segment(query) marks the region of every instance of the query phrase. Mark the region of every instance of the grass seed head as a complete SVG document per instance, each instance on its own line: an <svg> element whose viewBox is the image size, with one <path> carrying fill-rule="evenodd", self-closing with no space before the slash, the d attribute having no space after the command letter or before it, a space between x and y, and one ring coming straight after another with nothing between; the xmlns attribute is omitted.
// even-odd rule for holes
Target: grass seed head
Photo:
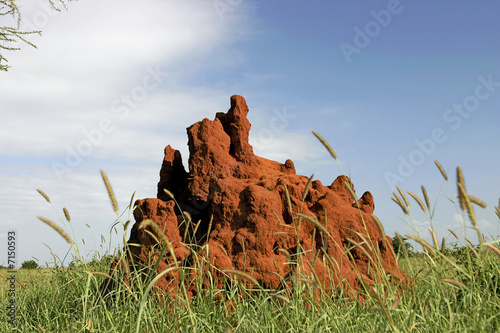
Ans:
<svg viewBox="0 0 500 333"><path fill-rule="evenodd" d="M459 197L458 195L461 210L464 211L466 210L466 204L465 199L467 195L466 192L465 187L465 183L462 171L460 167L461 166L457 166L457 184L459 195Z"/></svg>
<svg viewBox="0 0 500 333"><path fill-rule="evenodd" d="M103 180L112 204L113 209L116 214L118 214L118 206L114 193L107 176L104 172L103 170L100 170Z"/></svg>
<svg viewBox="0 0 500 333"><path fill-rule="evenodd" d="M430 204L426 189L425 188L423 185L421 187L425 202L428 210L430 211Z"/></svg>
<svg viewBox="0 0 500 333"><path fill-rule="evenodd" d="M40 194L43 196L48 203L51 203L50 199L42 190L38 189L37 190L39 193Z"/></svg>
<svg viewBox="0 0 500 333"><path fill-rule="evenodd" d="M61 235L69 244L73 244L73 242L69 236L58 226L53 222L50 220L43 217L38 216L38 220L39 218L40 220L48 225Z"/></svg>
<svg viewBox="0 0 500 333"><path fill-rule="evenodd" d="M329 152L334 159L337 160L337 156L333 149L332 148L326 140L320 135L317 132L313 131L312 132L325 147Z"/></svg>
<svg viewBox="0 0 500 333"><path fill-rule="evenodd" d="M448 181L448 178L446 172L445 172L443 167L441 165L437 160L434 161L435 163L442 175L445 180Z"/></svg>
<svg viewBox="0 0 500 333"><path fill-rule="evenodd" d="M413 197L414 199L419 205L425 214L426 212L427 214L427 210L423 203L418 197L417 195L410 191L407 191L409 195Z"/></svg>
<svg viewBox="0 0 500 333"><path fill-rule="evenodd" d="M70 222L71 222L71 218L67 209L65 208L63 208L63 212L67 221Z"/></svg>
<svg viewBox="0 0 500 333"><path fill-rule="evenodd" d="M401 196L401 197L403 200L407 208L408 207L410 206L408 201L404 193L398 185L397 188L397 189Z"/></svg>

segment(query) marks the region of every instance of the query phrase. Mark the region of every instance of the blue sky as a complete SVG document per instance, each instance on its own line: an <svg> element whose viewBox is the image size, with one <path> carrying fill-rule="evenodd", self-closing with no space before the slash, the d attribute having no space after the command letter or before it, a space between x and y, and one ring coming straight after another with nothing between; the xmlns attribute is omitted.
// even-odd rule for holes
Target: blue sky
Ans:
<svg viewBox="0 0 500 333"><path fill-rule="evenodd" d="M250 140L257 154L281 162L291 157L299 174L312 175L328 186L343 170L352 177L358 195L369 189L374 196L376 212L391 237L395 232L416 234L414 226L428 239L429 218L419 212L416 202L410 200L414 220L406 218L390 198L396 184L421 196L420 186L425 184L432 202L439 198L433 224L439 238L451 240L448 228L461 234L465 225L451 200L455 194L455 166L462 166L469 193L484 200L492 211L499 200L500 133L500 47L498 14L500 6L497 2L367 1L248 1L244 0L182 1L82 0L68 4L68 11L50 12L38 3L22 4L26 26L43 30L43 36L30 38L39 48L22 47L21 51L5 53L12 68L0 78L0 208L2 213L0 242L5 243L6 231L14 227L19 232L19 263L34 256L42 263L54 261L45 243L62 259L69 247L56 233L35 218L40 215L63 225L61 209L67 206L73 221L66 226L84 254L90 257L99 247L101 234L109 241L114 216L98 170L106 170L123 210L135 190L137 198L155 197L164 147L169 144L180 150L187 162L187 137L184 129L199 120L229 108L229 97L236 93L245 97L250 108ZM482 232L495 237L500 233L499 223L489 211L476 208ZM337 152L342 169L312 136L311 129L323 135ZM441 161L452 183L447 185L432 161ZM42 188L51 198L55 211L34 189ZM121 235L112 233L111 245L120 244ZM466 233L474 241L474 233Z"/></svg>

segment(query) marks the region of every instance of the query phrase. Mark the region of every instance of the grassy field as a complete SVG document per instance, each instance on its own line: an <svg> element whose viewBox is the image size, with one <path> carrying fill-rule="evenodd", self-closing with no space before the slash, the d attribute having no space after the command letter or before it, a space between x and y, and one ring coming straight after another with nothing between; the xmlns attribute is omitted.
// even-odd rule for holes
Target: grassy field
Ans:
<svg viewBox="0 0 500 333"><path fill-rule="evenodd" d="M123 293L108 305L98 299L98 288L104 277L89 272L108 272L109 261L95 261L89 265L83 265L70 269L61 268L21 271L16 275L19 281L16 289L17 319L14 327L7 323L5 286L6 282L1 276L2 309L0 331L39 332L148 332L326 332L496 332L500 331L500 257L491 252L487 257L477 257L468 249L461 249L451 254L432 257L426 254L399 260L407 275L413 279L414 286L400 293L393 293L394 289L388 289L377 296L366 293L363 303L338 295L316 301L307 287L279 297L265 290L250 291L237 284L229 290L206 290L189 303L181 294L165 306L161 307L156 296L143 299L144 293L129 294ZM141 304L144 310L139 318Z"/></svg>
<svg viewBox="0 0 500 333"><path fill-rule="evenodd" d="M398 261L404 272L414 282L408 287L404 287L387 276L381 276L374 285L360 287L357 291L361 297L357 301L341 290L327 294L319 291L316 285L308 283L295 283L292 288L280 291L266 290L256 286L249 290L243 276L232 278L223 290L210 286L200 289L197 295L191 298L182 290L174 297L155 292L151 287L159 276L151 275L146 279L131 279L134 292L129 292L119 279L114 294L104 299L99 296L100 285L108 275L112 258L96 259L88 263L80 261L70 268L58 267L50 269L19 270L16 275L16 321L14 325L8 323L9 318L6 310L9 305L7 270L0 270L0 289L1 297L0 332L277 332L500 332L500 252L497 241L492 240L488 243L478 230L472 203L485 206L480 200L467 195L461 173L457 167L458 205L467 217L478 240L477 246L468 240L465 246L455 244L439 245L435 236L432 246L417 236L412 238L423 246L424 252L415 253L404 247L398 255ZM394 192L394 201L409 215L409 204L403 191L398 188L399 195ZM414 194L410 194L425 212L433 211L423 187L423 201ZM376 249L365 243L366 249L373 253L373 263L380 262ZM114 196L104 173L102 174L113 202ZM500 207L495 207L497 216L500 222ZM447 181L447 176L437 162L439 169ZM51 221L41 219L51 227Z"/></svg>

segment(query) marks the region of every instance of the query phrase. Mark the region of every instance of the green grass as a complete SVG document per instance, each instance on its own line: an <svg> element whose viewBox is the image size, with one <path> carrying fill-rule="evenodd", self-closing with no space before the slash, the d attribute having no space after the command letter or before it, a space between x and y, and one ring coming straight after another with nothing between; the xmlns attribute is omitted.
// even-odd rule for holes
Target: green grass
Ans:
<svg viewBox="0 0 500 333"><path fill-rule="evenodd" d="M397 259L404 272L413 281L409 287L403 287L386 276L380 276L375 285L359 287L360 299L356 300L348 296L342 289L326 294L310 283L295 283L293 287L280 291L266 290L255 286L250 290L244 275L228 277L224 289L218 289L215 283L202 288L200 277L198 292L193 298L180 286L177 295L167 295L151 288L158 277L155 269L151 269L145 278L132 272L128 288L116 277L117 287L104 299L99 296L100 287L109 272L110 257L85 263L75 247L76 263L72 268L56 267L51 269L19 270L17 275L16 296L17 321L10 326L5 310L8 304L6 270L0 270L0 291L1 297L0 332L243 332L480 332L500 332L500 257L496 252L499 244L494 242L468 247L451 244L452 249L423 242L421 238L414 237L424 245L425 252L404 254ZM208 278L202 258L196 257L192 270L181 270L181 279L188 279L195 273ZM469 217L476 234L480 235L470 203L463 210ZM375 248L365 243L364 250L371 251L374 264L380 261ZM435 209L425 200L430 220ZM403 197L397 205L405 205ZM165 245L162 255L169 250ZM405 213L411 216L408 208ZM118 252L117 257L125 255Z"/></svg>
<svg viewBox="0 0 500 333"><path fill-rule="evenodd" d="M157 297L148 297L139 324L139 332L222 332L229 327L236 332L316 332L321 331L344 332L384 332L388 331L413 332L500 332L500 258L490 253L487 258L479 259L458 251L447 256L454 264L440 258L423 255L399 260L407 275L413 279L415 285L398 294L380 292L381 302L375 297L365 294L366 299L363 303L336 295L316 301L305 286L285 298L277 298L264 290L250 291L237 283L225 291L210 288L200 293L189 303L181 294L161 306ZM13 328L8 324L5 312L1 312L0 331L43 332L136 332L142 293L129 294L122 292L108 305L98 299L98 288L104 277L88 273L94 271L108 272L109 262L95 262L89 265L81 265L72 269L58 268L25 272L20 270L17 276L25 287L17 286L17 323ZM463 283L466 287L457 287L441 280L447 278ZM2 288L2 310L7 306L7 299ZM390 326L388 315L394 328Z"/></svg>

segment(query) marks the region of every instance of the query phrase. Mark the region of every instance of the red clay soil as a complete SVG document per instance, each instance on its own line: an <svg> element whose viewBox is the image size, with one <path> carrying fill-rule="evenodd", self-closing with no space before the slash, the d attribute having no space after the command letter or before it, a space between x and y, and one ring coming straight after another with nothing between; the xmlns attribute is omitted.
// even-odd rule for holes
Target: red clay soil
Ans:
<svg viewBox="0 0 500 333"><path fill-rule="evenodd" d="M151 228L139 228L141 220L151 219L161 228L172 245L173 251L168 251L157 268L160 272L176 263L187 271L197 262L197 271L210 272L219 288L223 286L224 270L237 270L251 275L264 288L277 289L292 285L297 277L314 280L326 292L341 285L356 288L362 280L370 285L381 274L390 274L395 281L407 281L407 277L401 272L395 259L390 238L382 234L372 217L374 208L373 195L366 191L356 203L346 184L355 189L347 176L339 176L330 186L325 186L318 180L314 180L308 185L308 177L297 175L292 161L277 162L256 156L248 140L251 125L247 118L249 109L243 96L231 96L231 107L227 113L217 113L214 120L204 119L187 128L189 151L189 172L184 169L180 152L169 146L165 148L158 186L158 198L138 200L134 212L135 221L128 243L142 246L128 246L132 255L128 257L140 266L155 261L161 248L148 231L153 232ZM172 273L166 274L155 284L158 288L175 293L179 286L179 270L175 268ZM320 227L298 214L314 217L319 223ZM191 293L197 293L194 283L186 282ZM190 216L192 222L186 224L186 216ZM173 194L175 201L164 190ZM320 231L322 225L328 232Z"/></svg>

